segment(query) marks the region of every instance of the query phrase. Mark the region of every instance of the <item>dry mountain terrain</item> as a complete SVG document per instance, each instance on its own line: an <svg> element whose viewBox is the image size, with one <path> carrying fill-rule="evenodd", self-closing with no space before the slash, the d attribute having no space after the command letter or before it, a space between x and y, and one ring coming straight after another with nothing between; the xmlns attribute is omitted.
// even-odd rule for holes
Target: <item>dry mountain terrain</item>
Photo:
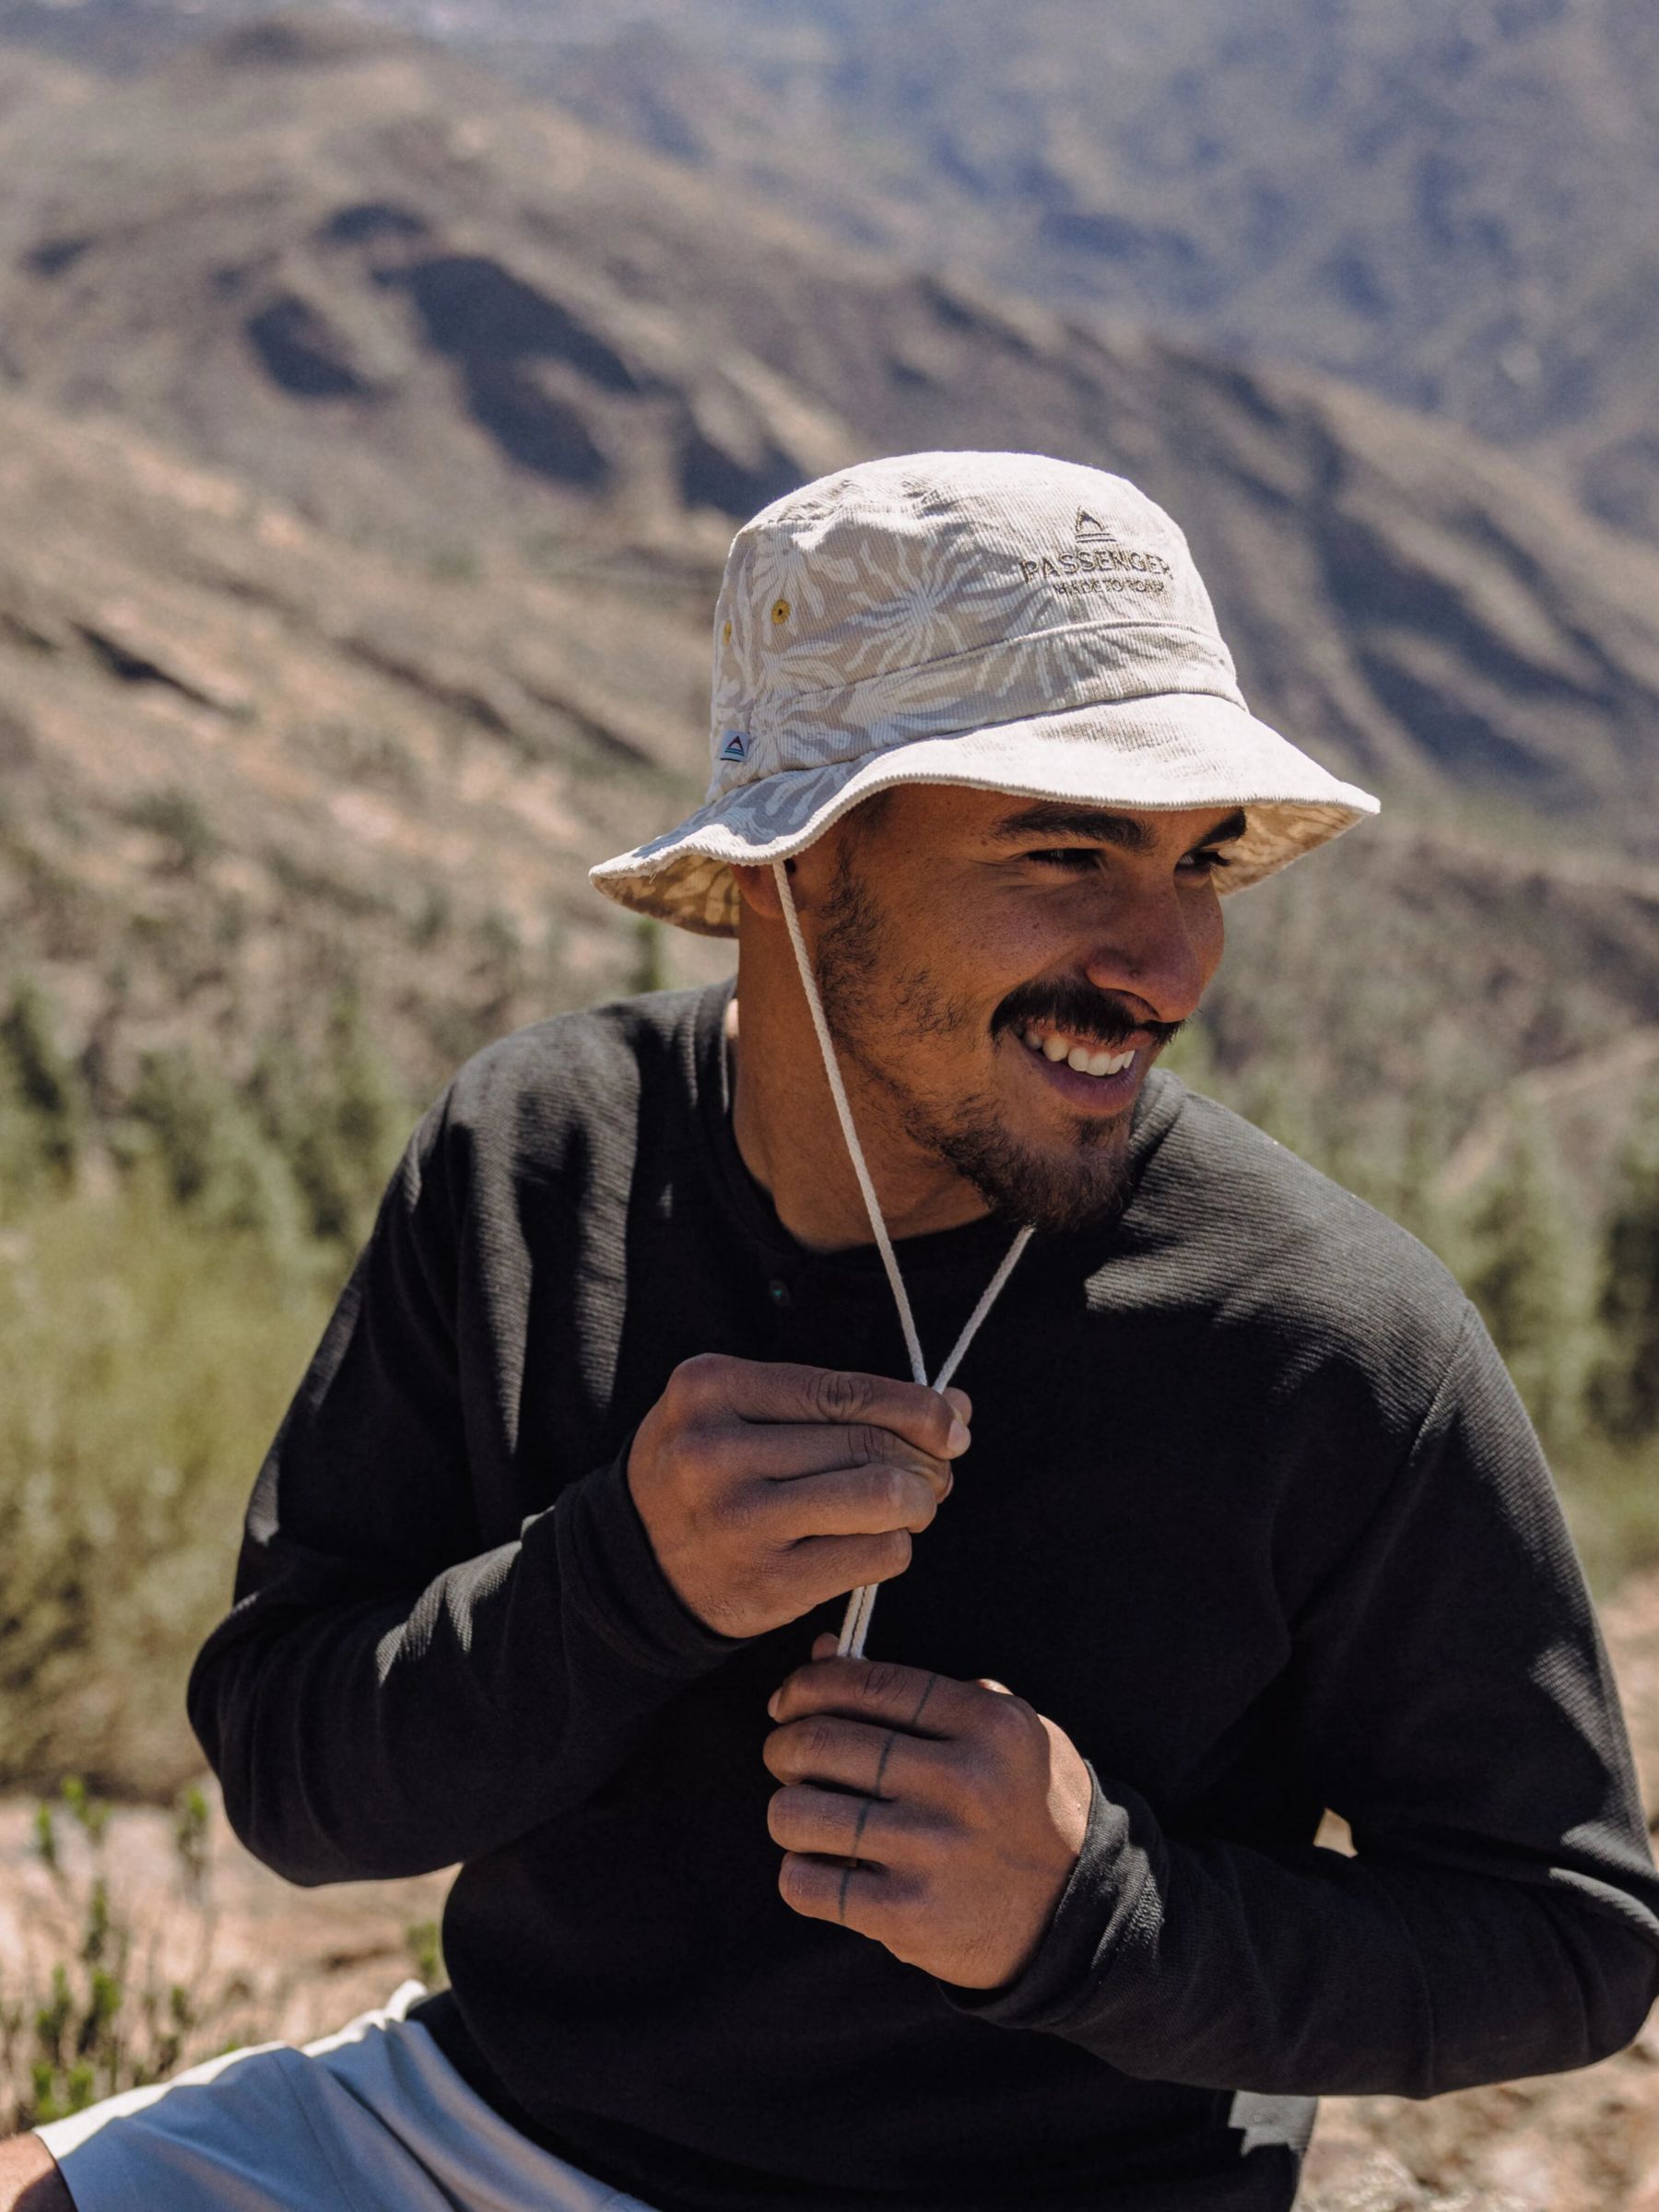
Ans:
<svg viewBox="0 0 1659 2212"><path fill-rule="evenodd" d="M672 0L638 0L622 11L528 0L370 0L382 17L441 28L522 83L855 237L961 265L1068 310L1095 305L1221 347L1315 365L1473 428L1550 469L1609 520L1659 535L1659 415L1650 367L1658 333L1659 19L1646 0L1184 0L1155 10L1095 0L1035 0L1015 11L981 0L706 1L693 29Z"/></svg>
<svg viewBox="0 0 1659 2212"><path fill-rule="evenodd" d="M1219 348L1316 366L1473 428L1548 468L1606 518L1659 535L1659 415L1650 366L1659 328L1659 21L1648 0L1182 0L1153 9L1112 0L1030 0L1017 11L982 0L700 0L694 14L669 0L358 0L365 15L433 34L524 88L847 240L893 247L916 265L957 266L1069 311L1101 308ZM0 33L127 70L257 11L258 0L0 0Z"/></svg>
<svg viewBox="0 0 1659 2212"><path fill-rule="evenodd" d="M41 952L115 1060L134 1022L242 1024L269 1011L243 984L322 931L324 969L348 937L422 1081L443 1073L458 1043L627 977L627 938L582 882L582 863L671 819L702 782L707 608L734 521L792 483L865 453L947 444L1041 449L1124 469L1188 526L1258 711L1386 794L1392 816L1238 906L1239 952L1214 1025L1224 1057L1303 1040L1319 1077L1373 1115L1439 1082L1454 1135L1516 1067L1598 1052L1659 1016L1659 559L1468 436L1302 372L1230 366L1192 347L1113 332L827 239L756 198L513 94L438 50L394 33L294 15L242 26L147 75L112 83L16 53L0 64L0 365L7 382L0 662L8 720L5 892L10 943Z"/></svg>

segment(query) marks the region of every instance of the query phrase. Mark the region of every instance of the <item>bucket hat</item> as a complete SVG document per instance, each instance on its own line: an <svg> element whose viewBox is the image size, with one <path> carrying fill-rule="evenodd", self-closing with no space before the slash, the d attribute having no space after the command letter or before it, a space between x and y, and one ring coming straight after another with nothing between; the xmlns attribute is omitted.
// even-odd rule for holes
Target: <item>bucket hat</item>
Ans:
<svg viewBox="0 0 1659 2212"><path fill-rule="evenodd" d="M711 780L704 804L673 829L590 870L595 888L625 906L703 935L735 936L739 905L732 864L780 862L801 851L866 795L899 783L946 783L1131 809L1244 808L1247 827L1229 849L1228 892L1257 881L1379 809L1376 798L1337 778L1248 711L1207 594L1180 527L1125 477L1045 454L939 450L861 462L814 480L770 503L736 532L728 553L714 614Z"/></svg>

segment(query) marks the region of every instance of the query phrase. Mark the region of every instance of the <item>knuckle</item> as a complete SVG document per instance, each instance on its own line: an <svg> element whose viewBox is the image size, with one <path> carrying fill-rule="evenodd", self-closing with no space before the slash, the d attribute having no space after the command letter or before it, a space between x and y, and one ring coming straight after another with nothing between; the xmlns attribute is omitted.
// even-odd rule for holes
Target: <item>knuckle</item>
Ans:
<svg viewBox="0 0 1659 2212"><path fill-rule="evenodd" d="M839 1732L832 1721L818 1718L806 1724L802 1750L808 1768L821 1767L833 1754Z"/></svg>
<svg viewBox="0 0 1659 2212"><path fill-rule="evenodd" d="M721 1377L726 1363L724 1356L713 1353L702 1353L692 1356L677 1364L671 1373L663 1396L676 1411L689 1413L709 1401L718 1390Z"/></svg>
<svg viewBox="0 0 1659 2212"><path fill-rule="evenodd" d="M838 1423L853 1422L866 1412L869 1402L869 1386L863 1377L840 1370L824 1370L817 1371L814 1387L815 1407L824 1419Z"/></svg>
<svg viewBox="0 0 1659 2212"><path fill-rule="evenodd" d="M705 1451L694 1455L698 1475L706 1491L712 1493L712 1512L722 1527L732 1534L741 1536L750 1530L759 1517L760 1496L754 1485L742 1482L721 1485L716 1454Z"/></svg>
<svg viewBox="0 0 1659 2212"><path fill-rule="evenodd" d="M809 1903L814 1879L813 1870L803 1856L787 1851L779 1868L778 1884L780 1892L785 1902L798 1910Z"/></svg>
<svg viewBox="0 0 1659 2212"><path fill-rule="evenodd" d="M872 1513L890 1524L902 1523L908 1519L912 1500L908 1478L901 1469L889 1464L871 1470L868 1477L868 1490Z"/></svg>
<svg viewBox="0 0 1659 2212"><path fill-rule="evenodd" d="M860 1422L849 1427L845 1444L850 1465L859 1467L869 1466L882 1461L885 1456L882 1442L883 1432L868 1423Z"/></svg>
<svg viewBox="0 0 1659 2212"><path fill-rule="evenodd" d="M776 1843L786 1847L792 1830L793 1794L789 1788L782 1788L774 1793L769 1801L767 1810L768 1835Z"/></svg>
<svg viewBox="0 0 1659 2212"><path fill-rule="evenodd" d="M879 1581L892 1578L903 1572L910 1566L912 1556L912 1539L908 1530L897 1529L877 1538L874 1571L870 1579Z"/></svg>
<svg viewBox="0 0 1659 2212"><path fill-rule="evenodd" d="M928 1449L942 1457L946 1454L951 1431L958 1416L948 1401L936 1393L930 1393L927 1403L925 1426Z"/></svg>
<svg viewBox="0 0 1659 2212"><path fill-rule="evenodd" d="M941 1497L947 1493L954 1482L954 1469L948 1461L937 1458L918 1449L903 1463L915 1478L936 1496Z"/></svg>
<svg viewBox="0 0 1659 2212"><path fill-rule="evenodd" d="M882 1707L899 1700L904 1682L904 1672L893 1663L877 1662L869 1665L865 1677L864 1689L865 1701Z"/></svg>
<svg viewBox="0 0 1659 2212"><path fill-rule="evenodd" d="M1035 1711L1023 1699L1012 1694L993 1692L990 1718L992 1736L1010 1747L1022 1746L1030 1740L1034 1728L1040 1727Z"/></svg>
<svg viewBox="0 0 1659 2212"><path fill-rule="evenodd" d="M903 1497L904 1525L912 1533L920 1533L931 1524L938 1512L939 1499L925 1482L915 1477L900 1477Z"/></svg>

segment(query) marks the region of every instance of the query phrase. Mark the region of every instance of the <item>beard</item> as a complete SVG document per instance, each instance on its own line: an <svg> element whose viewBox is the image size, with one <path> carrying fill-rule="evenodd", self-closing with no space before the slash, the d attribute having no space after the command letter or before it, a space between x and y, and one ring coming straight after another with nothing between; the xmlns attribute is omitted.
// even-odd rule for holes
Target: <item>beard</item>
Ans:
<svg viewBox="0 0 1659 2212"><path fill-rule="evenodd" d="M1127 1192L1129 1114L1112 1121L1076 1116L1068 1145L1040 1148L1019 1143L1009 1132L994 1096L968 1091L945 1108L909 1087L882 1053L883 1036L961 1040L974 1034L978 1018L925 968L901 966L900 928L884 915L843 846L823 910L814 966L826 1020L839 1050L877 1090L908 1138L944 1159L977 1190L995 1217L1048 1232L1065 1233L1104 1224L1120 1212ZM1013 1028L1013 996L992 1020L992 1034Z"/></svg>

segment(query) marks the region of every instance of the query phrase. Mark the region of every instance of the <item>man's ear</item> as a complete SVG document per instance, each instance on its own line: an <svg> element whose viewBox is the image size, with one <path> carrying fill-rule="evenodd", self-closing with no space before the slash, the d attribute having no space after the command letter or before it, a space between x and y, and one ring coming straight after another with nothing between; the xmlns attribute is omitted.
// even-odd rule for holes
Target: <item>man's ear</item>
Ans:
<svg viewBox="0 0 1659 2212"><path fill-rule="evenodd" d="M782 919L782 909L771 865L733 863L731 871L744 902L755 913L770 920L777 921ZM791 859L784 864L787 872L794 874L794 863Z"/></svg>

